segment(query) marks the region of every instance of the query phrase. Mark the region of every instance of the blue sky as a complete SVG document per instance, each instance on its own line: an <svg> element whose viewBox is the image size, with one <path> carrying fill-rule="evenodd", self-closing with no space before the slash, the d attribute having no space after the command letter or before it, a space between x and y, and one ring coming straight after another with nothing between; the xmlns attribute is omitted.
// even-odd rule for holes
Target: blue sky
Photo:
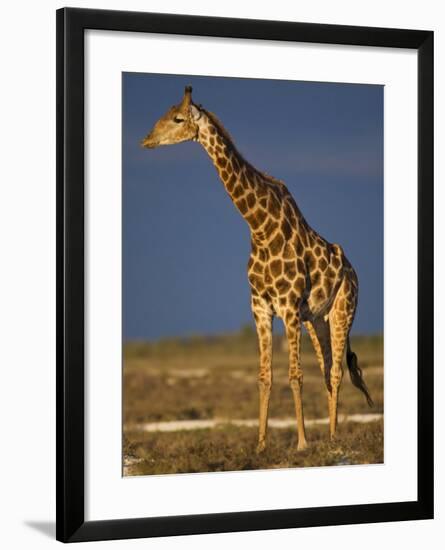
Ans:
<svg viewBox="0 0 445 550"><path fill-rule="evenodd" d="M123 325L124 339L154 340L162 337L233 331L252 321L246 270L250 246L248 227L226 193L208 156L199 144L191 142L149 150L141 149L139 142L168 108L181 100L185 85L193 85L193 100L216 114L230 133L239 151L257 168L283 180L311 226L329 241L341 244L358 274L360 286L359 302L353 333L374 333L383 331L383 87L366 85L123 73Z"/></svg>

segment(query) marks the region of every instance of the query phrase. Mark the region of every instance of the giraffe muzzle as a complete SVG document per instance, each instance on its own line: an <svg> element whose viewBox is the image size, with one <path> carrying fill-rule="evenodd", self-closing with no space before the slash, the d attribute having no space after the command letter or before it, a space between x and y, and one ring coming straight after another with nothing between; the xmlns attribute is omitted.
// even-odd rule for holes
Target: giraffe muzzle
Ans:
<svg viewBox="0 0 445 550"><path fill-rule="evenodd" d="M152 139L150 135L142 139L140 143L141 147L146 148L154 148L156 147L158 143Z"/></svg>

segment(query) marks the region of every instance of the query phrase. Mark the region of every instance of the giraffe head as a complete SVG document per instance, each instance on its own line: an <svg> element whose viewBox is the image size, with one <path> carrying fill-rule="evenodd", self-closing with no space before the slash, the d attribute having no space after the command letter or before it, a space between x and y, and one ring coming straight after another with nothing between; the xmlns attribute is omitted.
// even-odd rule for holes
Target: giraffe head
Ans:
<svg viewBox="0 0 445 550"><path fill-rule="evenodd" d="M146 148L155 148L162 145L169 145L191 140L197 140L199 128L197 122L201 116L201 112L192 102L191 98L192 88L188 85L185 89L183 98L180 104L172 107L158 120L149 134L141 141L141 145Z"/></svg>

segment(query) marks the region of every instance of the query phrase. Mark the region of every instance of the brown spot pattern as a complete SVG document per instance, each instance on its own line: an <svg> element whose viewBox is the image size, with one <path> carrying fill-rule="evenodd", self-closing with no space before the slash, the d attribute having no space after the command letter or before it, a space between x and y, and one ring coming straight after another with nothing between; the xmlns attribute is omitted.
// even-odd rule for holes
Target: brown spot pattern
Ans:
<svg viewBox="0 0 445 550"><path fill-rule="evenodd" d="M253 193L249 193L246 198L247 203L249 208L252 208L255 204L255 196Z"/></svg>
<svg viewBox="0 0 445 550"><path fill-rule="evenodd" d="M277 255L281 250L283 248L284 240L281 234L279 233L278 233L271 242L269 246L270 250L273 255Z"/></svg>
<svg viewBox="0 0 445 550"><path fill-rule="evenodd" d="M270 270L273 276L276 277L280 275L281 275L283 269L283 265L281 260L273 260L270 264Z"/></svg>
<svg viewBox="0 0 445 550"><path fill-rule="evenodd" d="M245 199L240 199L236 204L241 213L244 214L247 212L247 204Z"/></svg>
<svg viewBox="0 0 445 550"><path fill-rule="evenodd" d="M326 262L325 258L321 258L321 259L318 264L320 269L323 271L325 271L327 267L327 260Z"/></svg>

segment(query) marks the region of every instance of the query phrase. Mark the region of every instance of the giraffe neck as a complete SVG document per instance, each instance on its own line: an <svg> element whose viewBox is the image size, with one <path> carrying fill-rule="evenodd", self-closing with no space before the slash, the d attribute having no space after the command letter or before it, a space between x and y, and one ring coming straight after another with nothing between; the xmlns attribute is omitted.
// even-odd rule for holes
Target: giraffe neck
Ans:
<svg viewBox="0 0 445 550"><path fill-rule="evenodd" d="M225 188L236 207L248 224L253 234L259 241L267 226L274 223L273 218L269 217L268 207L273 206L277 219L280 206L275 193L262 175L246 162L236 148L227 132L218 121L214 115L202 109L202 114L199 126L198 140L204 148L212 161Z"/></svg>

